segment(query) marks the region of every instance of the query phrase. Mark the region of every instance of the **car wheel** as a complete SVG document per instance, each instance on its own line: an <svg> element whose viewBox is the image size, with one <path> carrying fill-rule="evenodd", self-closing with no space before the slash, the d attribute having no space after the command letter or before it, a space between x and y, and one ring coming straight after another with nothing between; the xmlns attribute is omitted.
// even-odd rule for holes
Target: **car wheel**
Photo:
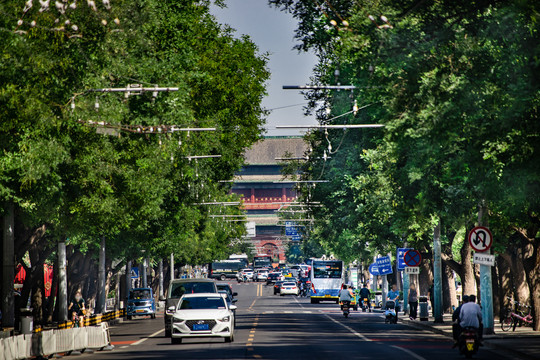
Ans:
<svg viewBox="0 0 540 360"><path fill-rule="evenodd" d="M319 303L319 299L312 299L314 298L310 299L311 304L318 304Z"/></svg>
<svg viewBox="0 0 540 360"><path fill-rule="evenodd" d="M151 319L156 319L156 314L154 313L155 314L151 314Z"/></svg>
<svg viewBox="0 0 540 360"><path fill-rule="evenodd" d="M234 341L234 334L232 331L230 336L225 338L225 342L228 343L230 343Z"/></svg>
<svg viewBox="0 0 540 360"><path fill-rule="evenodd" d="M285 295L280 293L280 296L284 296Z"/></svg>
<svg viewBox="0 0 540 360"><path fill-rule="evenodd" d="M132 320L132 315L127 315L127 320Z"/></svg>
<svg viewBox="0 0 540 360"><path fill-rule="evenodd" d="M182 342L182 338L172 338L171 336L171 344L181 344Z"/></svg>
<svg viewBox="0 0 540 360"><path fill-rule="evenodd" d="M171 337L171 330L165 330L165 337Z"/></svg>
<svg viewBox="0 0 540 360"><path fill-rule="evenodd" d="M223 281L227 280L226 279L226 275L224 274L223 274L220 276L220 280Z"/></svg>

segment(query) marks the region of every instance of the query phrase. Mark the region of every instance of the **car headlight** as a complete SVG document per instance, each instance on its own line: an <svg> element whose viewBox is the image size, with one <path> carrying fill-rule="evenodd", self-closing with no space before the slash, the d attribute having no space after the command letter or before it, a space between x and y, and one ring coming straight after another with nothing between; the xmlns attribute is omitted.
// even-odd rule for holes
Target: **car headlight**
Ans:
<svg viewBox="0 0 540 360"><path fill-rule="evenodd" d="M230 320L230 316L226 316L221 319L219 319L219 321L224 322L229 322Z"/></svg>

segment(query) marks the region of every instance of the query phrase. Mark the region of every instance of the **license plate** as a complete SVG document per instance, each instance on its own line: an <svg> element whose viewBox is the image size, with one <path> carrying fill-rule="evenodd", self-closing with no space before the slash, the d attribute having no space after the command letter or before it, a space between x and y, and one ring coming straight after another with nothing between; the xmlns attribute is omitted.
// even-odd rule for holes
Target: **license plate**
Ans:
<svg viewBox="0 0 540 360"><path fill-rule="evenodd" d="M195 331L208 330L209 328L208 324L194 324L193 326L193 330Z"/></svg>
<svg viewBox="0 0 540 360"><path fill-rule="evenodd" d="M468 351L473 351L474 349L474 343L467 343L466 346Z"/></svg>
<svg viewBox="0 0 540 360"><path fill-rule="evenodd" d="M143 310L136 310L136 313L142 313L145 311Z"/></svg>
<svg viewBox="0 0 540 360"><path fill-rule="evenodd" d="M328 298L332 297L330 296L332 295L327 294L323 297Z"/></svg>

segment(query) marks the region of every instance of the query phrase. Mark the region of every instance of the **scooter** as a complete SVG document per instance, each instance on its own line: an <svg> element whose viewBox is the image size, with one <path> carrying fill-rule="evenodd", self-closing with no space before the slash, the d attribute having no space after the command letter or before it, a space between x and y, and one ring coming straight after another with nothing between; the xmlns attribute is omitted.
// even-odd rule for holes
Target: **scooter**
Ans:
<svg viewBox="0 0 540 360"><path fill-rule="evenodd" d="M458 347L461 354L465 355L466 358L471 358L477 352L479 347L479 343L478 332L476 328L472 327L465 327L462 331L458 339Z"/></svg>
<svg viewBox="0 0 540 360"><path fill-rule="evenodd" d="M385 319L385 323L397 324L397 314L395 308L395 302L390 300L389 299L386 303Z"/></svg>
<svg viewBox="0 0 540 360"><path fill-rule="evenodd" d="M349 316L350 310L350 301L342 301L341 304L341 309L345 318L347 318Z"/></svg>
<svg viewBox="0 0 540 360"><path fill-rule="evenodd" d="M365 312L368 308L370 313L371 311L371 307L369 305L369 299L367 298L363 298L362 303L362 311Z"/></svg>

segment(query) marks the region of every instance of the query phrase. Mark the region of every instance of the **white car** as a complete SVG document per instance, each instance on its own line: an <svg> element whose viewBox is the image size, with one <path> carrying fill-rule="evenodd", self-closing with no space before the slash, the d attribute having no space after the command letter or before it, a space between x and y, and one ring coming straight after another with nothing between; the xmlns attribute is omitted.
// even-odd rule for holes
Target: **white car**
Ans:
<svg viewBox="0 0 540 360"><path fill-rule="evenodd" d="M281 296L288 295L299 295L299 289L296 283L294 282L285 282L281 285L280 290L280 294Z"/></svg>
<svg viewBox="0 0 540 360"><path fill-rule="evenodd" d="M269 271L266 269L258 269L260 270L256 270L256 281L266 281L268 277Z"/></svg>
<svg viewBox="0 0 540 360"><path fill-rule="evenodd" d="M171 307L174 312L171 321L171 344L180 344L184 338L203 337L221 337L225 339L225 343L234 341L234 311L237 307L234 305L228 305L222 294L208 293L195 293L193 294L186 294L182 296L176 308Z"/></svg>

